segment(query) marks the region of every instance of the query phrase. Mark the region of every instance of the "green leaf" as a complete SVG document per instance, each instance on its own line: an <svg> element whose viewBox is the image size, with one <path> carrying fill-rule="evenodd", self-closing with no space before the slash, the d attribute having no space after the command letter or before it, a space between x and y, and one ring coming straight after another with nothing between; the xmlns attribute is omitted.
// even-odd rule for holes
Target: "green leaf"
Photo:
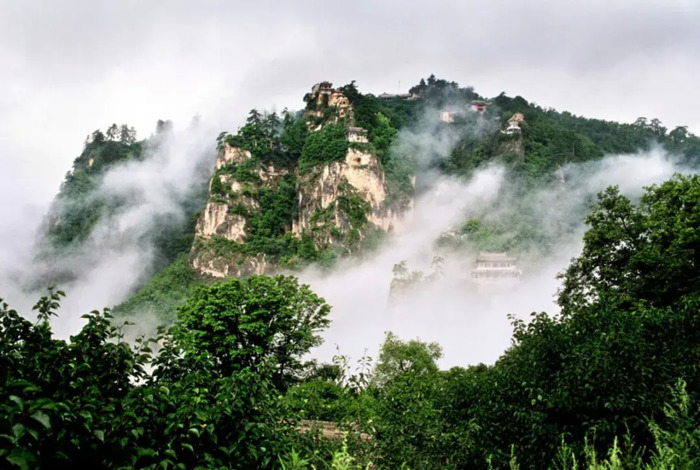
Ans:
<svg viewBox="0 0 700 470"><path fill-rule="evenodd" d="M26 430L25 426L21 424L15 424L12 428L15 439L19 440L24 434L25 434Z"/></svg>
<svg viewBox="0 0 700 470"><path fill-rule="evenodd" d="M21 410L25 409L24 408L24 404L23 400L19 397L13 395L9 397L10 400L17 404L18 408Z"/></svg>
<svg viewBox="0 0 700 470"><path fill-rule="evenodd" d="M101 442L104 442L104 431L102 430L96 430L95 429L94 434Z"/></svg>
<svg viewBox="0 0 700 470"><path fill-rule="evenodd" d="M19 467L23 470L28 470L35 467L35 463L36 461L34 455L24 450L14 449L6 459L9 462Z"/></svg>
<svg viewBox="0 0 700 470"><path fill-rule="evenodd" d="M46 429L50 429L51 427L50 417L41 411L36 411L31 417L38 422L43 425Z"/></svg>

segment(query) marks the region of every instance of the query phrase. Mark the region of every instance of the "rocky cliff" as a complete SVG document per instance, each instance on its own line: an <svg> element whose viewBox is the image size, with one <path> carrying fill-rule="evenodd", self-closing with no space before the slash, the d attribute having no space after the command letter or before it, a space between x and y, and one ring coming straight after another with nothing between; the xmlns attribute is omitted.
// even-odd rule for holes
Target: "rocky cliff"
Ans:
<svg viewBox="0 0 700 470"><path fill-rule="evenodd" d="M525 158L525 146L522 134L518 133L519 134L507 135L500 135L500 142L496 154L499 155L512 154L517 155L519 161L523 161Z"/></svg>
<svg viewBox="0 0 700 470"><path fill-rule="evenodd" d="M386 206L387 194L386 175L365 130L354 125L354 113L350 102L341 91L332 89L328 82L315 86L307 100L307 110L295 118L285 116L284 129L279 133L279 120L273 115L264 116L254 113L236 135L221 135L216 168L209 186L210 198L197 220L195 239L190 255L190 263L200 274L218 277L241 276L253 273L271 272L278 268L322 259L331 252L335 255L355 252L368 235L390 231L396 226L397 214Z"/></svg>
<svg viewBox="0 0 700 470"><path fill-rule="evenodd" d="M359 148L349 147L344 161L330 163L320 167L309 173L300 177L298 197L299 215L293 224L293 232L298 235L306 231L310 232L315 242L322 245L332 244L344 234L351 233L355 236L361 236L361 226L368 224L385 232L391 231L395 223L395 217L391 210L383 207L387 192L385 175L377 158L369 152Z"/></svg>
<svg viewBox="0 0 700 470"><path fill-rule="evenodd" d="M210 198L198 218L195 233L195 242L191 250L190 263L199 273L217 277L240 276L255 273L260 274L269 270L268 256L264 253L255 253L248 249L243 249L247 241L251 216L260 212L262 208L258 196L261 191L274 191L289 173L288 169L262 165L255 161L250 151L225 144L220 151L216 163L216 170L212 177L209 188ZM235 245L239 245L241 249L237 250Z"/></svg>

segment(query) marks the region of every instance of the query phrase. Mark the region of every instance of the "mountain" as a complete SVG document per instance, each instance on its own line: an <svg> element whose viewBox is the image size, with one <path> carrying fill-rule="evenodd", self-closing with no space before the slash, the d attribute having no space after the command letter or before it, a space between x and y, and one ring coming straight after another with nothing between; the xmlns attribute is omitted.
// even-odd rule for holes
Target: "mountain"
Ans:
<svg viewBox="0 0 700 470"><path fill-rule="evenodd" d="M156 222L134 240L153 245L151 266L140 275L141 288L114 311L126 317L148 309L167 321L172 320L176 306L199 284L226 277L301 269L309 264L329 268L340 258L367 256L409 217L416 196L439 175L465 179L487 165L500 164L507 168L510 192L499 199L503 209L511 212L507 225L489 218L488 211L464 220L462 226L448 228L438 243L455 249L467 243L480 249L519 253L531 250L547 250L554 241L550 231L544 231L526 204L528 194L547 184L566 186L568 165L598 160L607 154L634 153L660 145L679 156L681 164L696 165L700 156L700 140L682 127L669 131L656 119L639 118L634 124L624 124L585 118L538 106L520 97L497 96L488 100L469 88L431 76L402 95L361 94L354 82L335 89L330 82L319 82L304 97L304 110L284 112L280 115L252 110L244 124L235 132L222 132L211 146L216 148L216 159L200 165L190 189L178 198L176 210L155 216ZM93 132L66 178L47 219L41 258L53 260L38 279L55 283L70 280L75 265L66 261L88 238L100 221L130 206L130 194L110 198L95 189L110 170L131 161L144 161L166 143L172 124L160 120L155 135L138 142L132 129L125 125ZM572 230L563 223L560 231Z"/></svg>
<svg viewBox="0 0 700 470"><path fill-rule="evenodd" d="M352 83L337 89L325 81L311 88L302 111L266 114L253 110L238 131L209 135L202 146L197 122L181 134L162 120L152 136L140 141L126 124L91 134L45 220L32 285L50 281L73 288L71 296L88 298L92 288L114 290L116 320L106 312L90 311L81 330L66 339L52 333L64 292L53 288L37 301L31 321L0 301L0 430L0 459L8 466L31 468L89 461L92 466L258 468L583 468L648 468L698 468L700 324L697 320L700 246L698 139L681 127L668 132L658 121L641 118L631 125L592 120L541 108L518 97L482 98L471 89L431 77L402 95L362 95ZM471 348L484 350L508 336L497 324L511 311L512 338L487 365L474 359ZM364 354L353 371L346 350L355 343L371 347L381 332L387 332L375 362ZM147 340L120 326L126 318L149 335L158 323L172 323L176 325ZM513 283L496 295L486 287L494 272L507 273ZM559 287L553 312L523 314ZM342 339L329 364L318 351L340 331ZM449 369L440 361L456 343L458 362ZM570 262L555 288L552 268L561 269L564 255ZM440 338L440 343L401 339L392 330L409 337ZM425 274L413 264L431 260L433 273ZM299 276L256 275L291 271ZM384 275L393 266L394 282Z"/></svg>

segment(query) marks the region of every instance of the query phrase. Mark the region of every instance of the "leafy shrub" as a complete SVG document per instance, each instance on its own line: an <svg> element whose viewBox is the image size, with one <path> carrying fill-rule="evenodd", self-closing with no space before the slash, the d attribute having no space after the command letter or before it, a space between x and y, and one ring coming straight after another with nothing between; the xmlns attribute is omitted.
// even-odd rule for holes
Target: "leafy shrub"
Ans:
<svg viewBox="0 0 700 470"><path fill-rule="evenodd" d="M191 293L194 287L200 284L196 277L195 270L188 264L187 254L181 254L172 265L168 266L149 280L147 284L140 289L126 301L113 308L113 314L118 317L137 317L145 314L154 313L163 322L171 323L176 319L177 309Z"/></svg>
<svg viewBox="0 0 700 470"><path fill-rule="evenodd" d="M293 370L296 358L317 342L316 330L327 326L328 305L292 278L256 278L237 280L198 290L181 311L183 322L152 340L138 339L134 347L124 342L121 330L112 325L109 311L86 314L87 324L67 342L53 338L49 321L56 313L62 292L52 292L37 303L38 321L32 324L0 301L0 460L2 468L63 468L77 466L131 468L272 468L280 456L302 440L283 417L274 381ZM238 326L223 336L215 325ZM155 356L150 347L157 343L160 350ZM243 348L226 349L235 342Z"/></svg>
<svg viewBox="0 0 700 470"><path fill-rule="evenodd" d="M344 126L340 124L329 124L318 131L310 134L307 138L305 143L298 163L299 171L303 173L310 171L313 167L337 161L342 161L345 157L348 147L348 143L346 139Z"/></svg>

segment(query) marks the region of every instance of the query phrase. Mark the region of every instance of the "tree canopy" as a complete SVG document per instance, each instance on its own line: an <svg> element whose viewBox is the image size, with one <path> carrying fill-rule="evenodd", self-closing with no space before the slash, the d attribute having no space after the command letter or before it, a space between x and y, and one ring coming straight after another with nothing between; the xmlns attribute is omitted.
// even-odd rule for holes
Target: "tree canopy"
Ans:
<svg viewBox="0 0 700 470"><path fill-rule="evenodd" d="M198 287L180 308L178 317L181 325L190 333L193 347L209 353L215 362L217 370L224 376L243 369L265 365L275 367L276 375L281 379L289 378L299 371L301 356L321 341L317 333L329 324L328 315L330 307L306 286L300 286L296 278L281 276L271 277L254 275L243 279L232 278L222 283Z"/></svg>

